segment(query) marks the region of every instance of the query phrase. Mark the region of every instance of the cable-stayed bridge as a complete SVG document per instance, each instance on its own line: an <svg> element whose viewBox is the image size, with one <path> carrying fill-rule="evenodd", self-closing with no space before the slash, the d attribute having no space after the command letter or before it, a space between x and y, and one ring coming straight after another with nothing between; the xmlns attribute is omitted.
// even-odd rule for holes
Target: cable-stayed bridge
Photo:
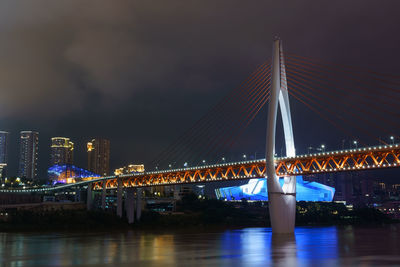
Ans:
<svg viewBox="0 0 400 267"><path fill-rule="evenodd" d="M122 188L138 188L150 186L214 182L219 181L267 177L271 223L275 233L293 232L296 196L296 176L332 172L390 168L400 167L400 144L383 142L379 135L390 135L397 139L394 134L400 127L398 120L400 116L398 102L400 98L400 77L312 60L292 54L284 55L280 39L275 39L272 60L261 64L245 82L231 92L173 143L158 155L150 164L158 170L148 172L104 177L69 185L41 188L30 188L14 190L2 189L0 192L39 192L66 189L70 187L88 185L88 190L103 190L103 196L108 188L116 188L118 192L118 214L122 214ZM379 145L317 153L296 155L289 96L302 103L314 113L350 138L361 144L367 144L358 138L359 133L372 139L378 140ZM205 164L204 158L216 158L233 147L268 101L268 110L265 160L250 160L217 164ZM283 128L286 156L277 157L275 153L276 129L279 106ZM189 161L191 167L172 169L171 165L163 170L157 168L168 162L174 162L181 166L187 166ZM279 176L284 179L283 187L279 183ZM132 200L132 196L128 193L127 198Z"/></svg>
<svg viewBox="0 0 400 267"><path fill-rule="evenodd" d="M276 175L280 177L295 175L304 175L324 173L344 171L352 171L376 169L400 167L400 144L394 144L388 145L318 153L302 155L291 157L283 157L275 158L275 163ZM130 174L111 177L94 183L94 188L97 189L103 188L103 182L107 188L116 188L118 183L118 179L122 179L124 187L136 187L149 186L207 182L229 180L246 179L260 177L266 177L265 159L261 160L254 160L208 165L197 166L188 168L148 172L141 174Z"/></svg>
<svg viewBox="0 0 400 267"><path fill-rule="evenodd" d="M201 165L192 167L175 169L170 169L140 173L125 174L118 176L108 176L80 182L50 187L43 187L19 189L0 189L0 192L16 192L14 193L57 191L73 187L91 184L95 190L100 189L104 186L109 189L115 189L118 185L118 180L121 180L124 187L140 187L198 183L257 178L266 176L265 171L265 159L258 159L207 165ZM319 174L335 172L369 170L400 167L400 144L393 144L358 148L307 154L290 157L275 157L276 175L282 177L293 175L302 175Z"/></svg>

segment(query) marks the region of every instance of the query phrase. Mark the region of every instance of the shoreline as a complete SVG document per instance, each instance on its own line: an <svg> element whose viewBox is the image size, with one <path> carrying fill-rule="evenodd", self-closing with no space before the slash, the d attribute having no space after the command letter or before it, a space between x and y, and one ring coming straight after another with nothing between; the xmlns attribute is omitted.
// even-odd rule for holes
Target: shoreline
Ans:
<svg viewBox="0 0 400 267"><path fill-rule="evenodd" d="M271 229L271 226L232 226L210 225L205 226L187 226L180 228L156 228L151 229L150 227L142 228L137 228L129 226L128 227L110 228L80 229L72 228L73 229L60 228L38 229L20 229L16 228L4 229L0 229L0 234L9 234L7 233L16 234L83 234L81 233L90 234L101 234L105 233L110 234L126 233L130 232L144 234L162 234L183 233L192 234L198 232L203 233L207 232L207 233L231 231L236 231L246 229ZM378 223L356 224L319 224L299 225L295 225L295 228L320 228L333 227L342 228L353 227L358 229L379 228L383 228L391 226L400 227L400 222L393 222L391 223Z"/></svg>
<svg viewBox="0 0 400 267"><path fill-rule="evenodd" d="M201 223L193 221L194 214L174 215L159 215L165 218L149 221L149 217L146 218L147 212L144 212L144 220L129 225L126 220L105 212L100 212L96 211L88 212L85 210L75 210L66 212L68 216L63 213L53 214L53 218L57 218L53 224L51 218L43 223L39 221L22 223L21 221L17 223L13 222L0 222L0 233L49 233L53 232L62 233L78 233L84 231L90 233L113 232L126 232L131 231L145 233L191 232L196 231L219 231L238 230L246 228L270 228L269 218L265 218L257 223L248 222L244 221L239 224L227 224L226 222L216 223ZM384 218L384 220L340 220L328 222L318 222L314 221L302 222L297 221L295 227L328 227L332 226L341 227L351 226L358 227L372 227L394 225L400 225L400 221ZM180 224L174 223L180 219ZM48 212L43 215L47 215L52 212ZM23 215L22 218L27 218Z"/></svg>
<svg viewBox="0 0 400 267"><path fill-rule="evenodd" d="M143 210L140 221L135 220L134 224L128 224L125 214L121 219L116 215L114 210L97 210L87 211L84 205L79 208L71 209L38 209L20 210L16 209L8 211L8 215L0 223L0 232L23 232L86 231L90 232L113 231L153 231L196 230L200 229L207 230L213 229L224 230L230 230L254 227L270 227L268 203L260 202L250 203L246 201L232 203L213 199L200 200L194 196L189 196L176 203L176 212L158 212L150 210ZM360 226L377 225L399 223L399 221L391 218L385 214L373 208L361 207L349 210L342 203L324 202L297 202L296 209L296 227L311 227L344 226L349 225Z"/></svg>

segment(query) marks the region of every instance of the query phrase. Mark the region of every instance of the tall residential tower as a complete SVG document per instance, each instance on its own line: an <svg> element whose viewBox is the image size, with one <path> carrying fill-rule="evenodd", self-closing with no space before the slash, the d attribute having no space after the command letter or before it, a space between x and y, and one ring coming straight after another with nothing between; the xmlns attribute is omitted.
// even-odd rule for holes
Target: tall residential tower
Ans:
<svg viewBox="0 0 400 267"><path fill-rule="evenodd" d="M71 139L64 137L54 137L52 138L51 139L51 155L50 164L51 166L56 165L74 164L73 163L73 155L74 143L69 140Z"/></svg>
<svg viewBox="0 0 400 267"><path fill-rule="evenodd" d="M87 143L88 161L88 170L94 173L104 176L109 175L110 145L110 141L106 139L97 138L92 140L92 141Z"/></svg>
<svg viewBox="0 0 400 267"><path fill-rule="evenodd" d="M38 149L38 139L39 133L34 131L21 131L20 136L20 150L19 165L18 176L23 177L29 180L35 180L37 176Z"/></svg>
<svg viewBox="0 0 400 267"><path fill-rule="evenodd" d="M9 137L9 133L4 131L0 131L0 180L2 180L7 175L8 155L8 149Z"/></svg>

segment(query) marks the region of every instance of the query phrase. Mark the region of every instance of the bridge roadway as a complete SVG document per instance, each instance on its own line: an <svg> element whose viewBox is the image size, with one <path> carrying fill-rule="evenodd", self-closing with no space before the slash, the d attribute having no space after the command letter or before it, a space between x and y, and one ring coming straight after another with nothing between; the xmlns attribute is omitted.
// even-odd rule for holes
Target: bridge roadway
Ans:
<svg viewBox="0 0 400 267"><path fill-rule="evenodd" d="M91 183L93 190L99 190L103 188L103 184L105 183L106 188L117 188L119 179L125 187L140 187L183 184L198 183L265 177L265 159L258 160L252 160L208 165L177 169L154 171L96 178L91 180L68 184L49 187L43 187L19 189L0 189L0 192L15 193L29 193L36 192L57 191L75 187L87 186ZM275 160L276 171L277 175L281 177L295 175L305 175L346 171L354 171L400 167L400 144L394 144L390 145L386 145L317 153L300 155L293 157L277 157Z"/></svg>

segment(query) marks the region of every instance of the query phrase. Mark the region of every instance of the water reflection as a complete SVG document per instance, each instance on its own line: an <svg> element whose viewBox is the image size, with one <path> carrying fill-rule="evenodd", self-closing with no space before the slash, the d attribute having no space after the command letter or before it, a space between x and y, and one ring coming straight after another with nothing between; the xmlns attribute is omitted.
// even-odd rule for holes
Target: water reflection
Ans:
<svg viewBox="0 0 400 267"><path fill-rule="evenodd" d="M140 261L153 261L162 262L165 264L175 265L175 252L174 235L167 234L169 235L144 235L140 237L140 245L137 257L139 257Z"/></svg>
<svg viewBox="0 0 400 267"><path fill-rule="evenodd" d="M276 265L289 266L295 266L297 262L297 251L296 236L289 234L282 235L272 235L271 242L271 258L272 262Z"/></svg>
<svg viewBox="0 0 400 267"><path fill-rule="evenodd" d="M136 266L140 265L151 266L198 266L202 265L213 266L313 266L360 265L400 265L400 227L396 225L385 227L356 228L352 227L297 227L294 235L273 235L270 228L252 228L219 232L204 231L180 232L161 234L133 232L105 233L42 234L0 233L0 266Z"/></svg>

